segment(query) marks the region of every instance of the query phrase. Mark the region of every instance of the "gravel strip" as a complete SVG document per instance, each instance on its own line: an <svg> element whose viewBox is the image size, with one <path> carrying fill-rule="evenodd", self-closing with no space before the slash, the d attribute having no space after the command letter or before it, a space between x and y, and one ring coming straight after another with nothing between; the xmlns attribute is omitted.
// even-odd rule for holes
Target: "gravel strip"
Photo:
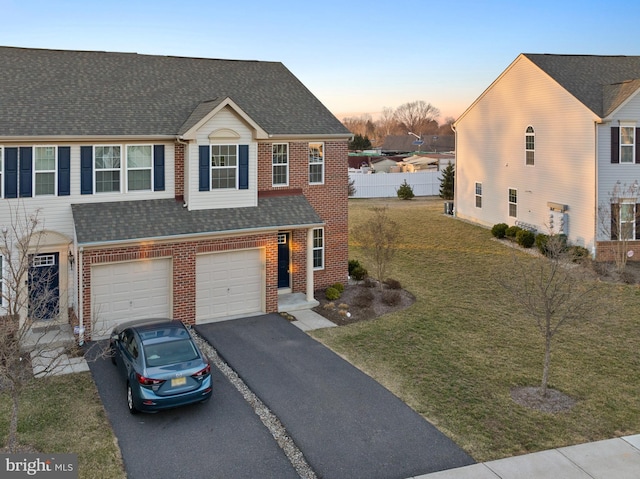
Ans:
<svg viewBox="0 0 640 479"><path fill-rule="evenodd" d="M191 333L199 347L207 356L210 360L224 375L239 392L251 407L274 438L296 471L302 479L317 479L316 475L306 460L303 454L288 434L285 428L279 420L268 408L249 388L231 367L225 362L220 357L212 345L198 335L194 328L189 328Z"/></svg>

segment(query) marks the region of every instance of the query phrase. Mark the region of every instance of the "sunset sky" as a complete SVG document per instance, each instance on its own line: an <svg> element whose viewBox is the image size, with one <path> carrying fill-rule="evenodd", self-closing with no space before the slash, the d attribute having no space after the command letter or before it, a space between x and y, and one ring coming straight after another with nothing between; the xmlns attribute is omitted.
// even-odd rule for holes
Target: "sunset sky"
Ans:
<svg viewBox="0 0 640 479"><path fill-rule="evenodd" d="M640 55L640 2L580 0L540 0L536 2L477 0L440 1L422 0L324 0L318 3L299 0L238 0L170 1L111 0L100 2L89 0L0 0L0 45L58 49L100 50L165 55L282 62L339 118L367 113L375 115L385 107L396 107L409 101L424 100L440 109L440 121L460 115L520 53L545 53L623 55Z"/></svg>

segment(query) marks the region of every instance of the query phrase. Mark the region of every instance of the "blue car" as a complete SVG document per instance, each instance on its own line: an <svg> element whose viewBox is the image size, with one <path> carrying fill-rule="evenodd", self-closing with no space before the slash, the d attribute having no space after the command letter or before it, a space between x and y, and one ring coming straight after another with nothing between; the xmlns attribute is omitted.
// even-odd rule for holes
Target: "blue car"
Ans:
<svg viewBox="0 0 640 479"><path fill-rule="evenodd" d="M207 358L200 351L182 322L169 319L148 319L128 322L115 327L110 338L111 359L126 380L127 402L129 411L134 414L140 411L151 412L199 402L206 402L212 395L211 367Z"/></svg>

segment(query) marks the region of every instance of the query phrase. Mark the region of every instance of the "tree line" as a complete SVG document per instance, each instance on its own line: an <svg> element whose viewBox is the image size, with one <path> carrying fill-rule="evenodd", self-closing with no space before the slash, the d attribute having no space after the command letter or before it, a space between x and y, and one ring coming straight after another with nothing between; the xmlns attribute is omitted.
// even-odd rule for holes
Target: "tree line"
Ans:
<svg viewBox="0 0 640 479"><path fill-rule="evenodd" d="M422 100L402 104L396 108L384 107L379 117L375 121L369 113L354 117L345 117L342 121L343 125L354 134L370 140L373 146L381 146L387 136L394 135L406 135L410 132L421 137L436 135L440 136L453 134L451 127L455 119L451 117L447 117L442 125L438 123L440 112L438 108Z"/></svg>

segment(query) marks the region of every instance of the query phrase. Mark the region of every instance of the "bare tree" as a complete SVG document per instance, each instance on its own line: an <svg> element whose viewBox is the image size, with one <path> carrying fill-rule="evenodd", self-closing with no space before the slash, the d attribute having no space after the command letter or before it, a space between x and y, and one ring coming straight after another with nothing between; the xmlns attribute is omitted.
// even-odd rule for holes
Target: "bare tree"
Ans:
<svg viewBox="0 0 640 479"><path fill-rule="evenodd" d="M607 199L598 205L598 222L601 238L611 241L611 250L618 273L624 273L629 255L633 253L630 248L630 242L640 238L640 202L639 198L640 188L637 181L630 185L623 184L619 180L614 186Z"/></svg>
<svg viewBox="0 0 640 479"><path fill-rule="evenodd" d="M553 339L563 326L576 321L586 321L596 318L602 309L601 299L595 290L597 283L589 278L587 269L576 264L562 237L555 235L549 237L546 247L547 258L531 258L514 255L513 267L508 274L500 273L498 282L509 292L516 303L522 307L525 313L533 319L544 340L544 355L542 377L540 391L541 396L546 397L550 370Z"/></svg>
<svg viewBox="0 0 640 479"><path fill-rule="evenodd" d="M354 229L353 234L354 239L359 243L364 255L369 257L374 264L375 272L381 288L382 288L383 282L387 279L386 275L396 251L399 234L397 223L390 218L387 207L375 207L371 209L374 217Z"/></svg>
<svg viewBox="0 0 640 479"><path fill-rule="evenodd" d="M45 375L58 366L59 358L65 352L48 345L56 342L56 337L60 330L47 328L47 322L41 321L51 313L50 307L55 307L58 296L57 286L51 281L50 270L44 268L36 273L34 262L38 257L43 236L43 225L38 212L28 213L20 203L13 205L6 203L11 215L10 224L3 226L0 238L0 252L2 277L1 288L2 309L5 315L0 318L0 388L8 391L12 401L8 439L8 447L11 452L15 452L18 445L17 434L20 394L24 388L34 377L31 367L31 359L34 354L47 358L44 362L40 361L40 375ZM39 321L44 324L40 334L34 334L32 328Z"/></svg>
<svg viewBox="0 0 640 479"><path fill-rule="evenodd" d="M397 121L404 126L406 130L418 134L429 134L437 132L438 126L437 119L440 114L439 110L429 103L420 100L406 103L398 107L395 112L395 116Z"/></svg>

